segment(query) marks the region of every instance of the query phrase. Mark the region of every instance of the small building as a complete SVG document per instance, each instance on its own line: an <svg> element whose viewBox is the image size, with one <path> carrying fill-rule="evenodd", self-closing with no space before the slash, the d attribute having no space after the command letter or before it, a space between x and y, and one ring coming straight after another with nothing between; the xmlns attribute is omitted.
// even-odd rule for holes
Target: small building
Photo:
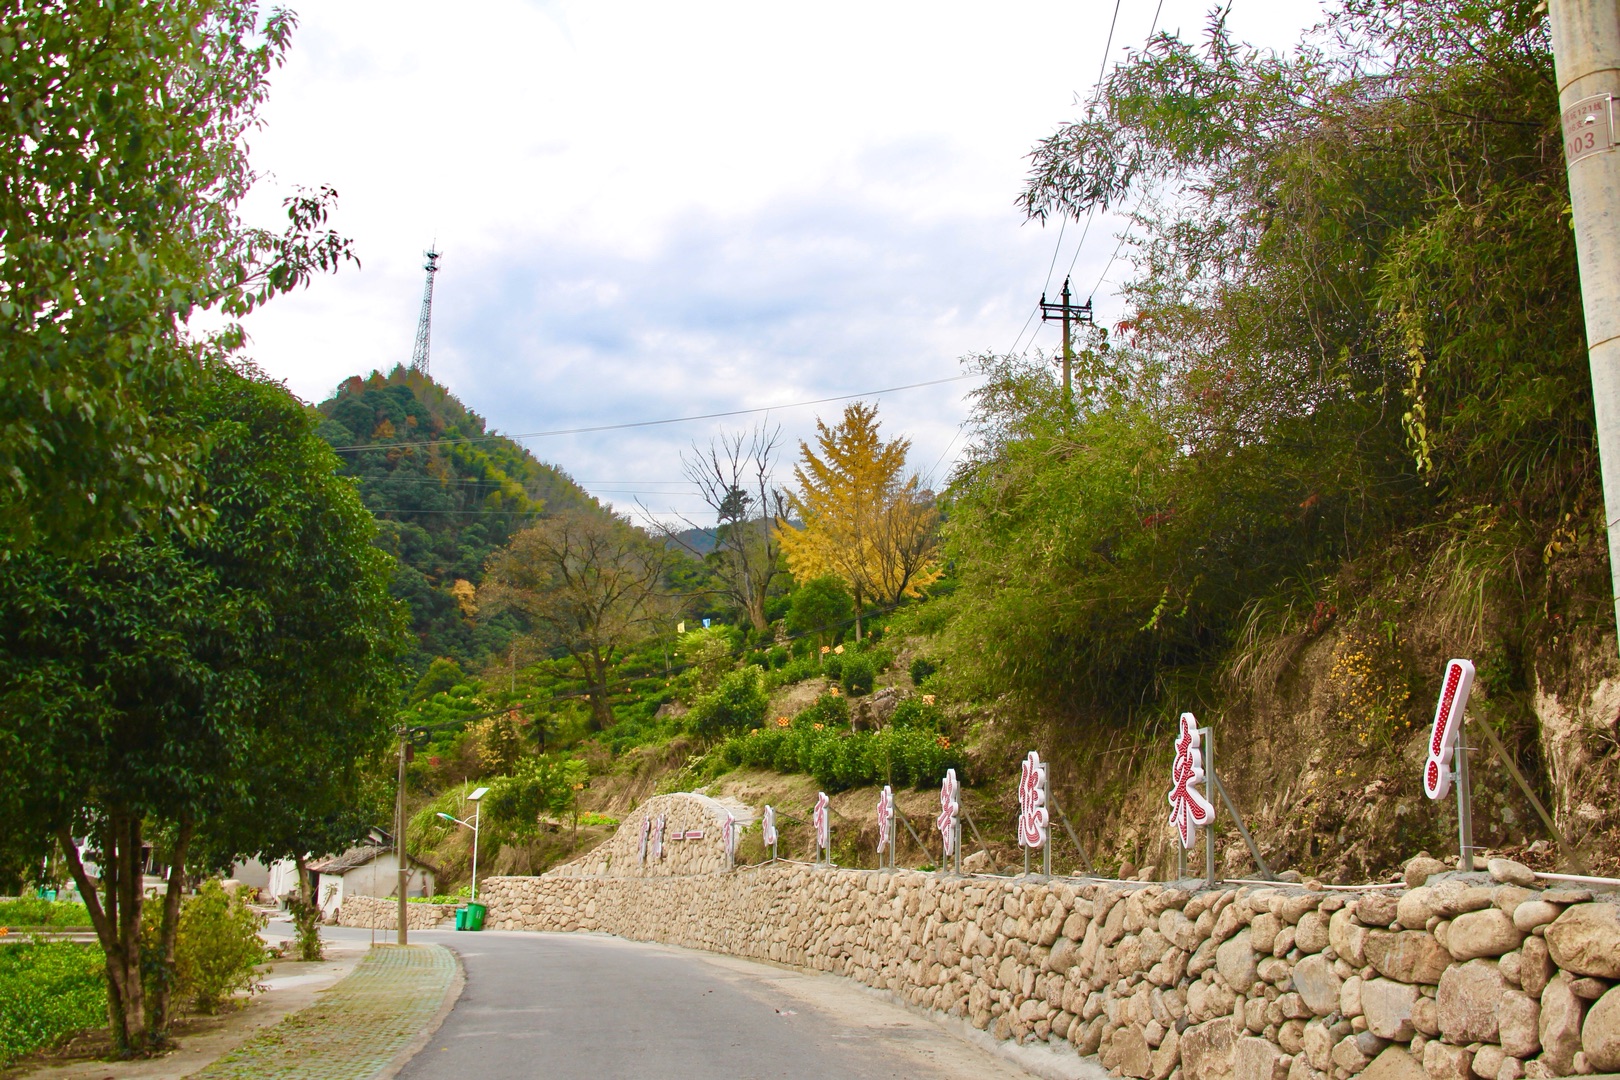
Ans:
<svg viewBox="0 0 1620 1080"><path fill-rule="evenodd" d="M398 856L389 846L366 844L349 849L339 855L314 861L307 865L313 879L314 891L324 920L334 920L345 896L393 897L398 895L399 867ZM438 872L434 867L416 858L407 856L407 897L429 897L435 895Z"/></svg>

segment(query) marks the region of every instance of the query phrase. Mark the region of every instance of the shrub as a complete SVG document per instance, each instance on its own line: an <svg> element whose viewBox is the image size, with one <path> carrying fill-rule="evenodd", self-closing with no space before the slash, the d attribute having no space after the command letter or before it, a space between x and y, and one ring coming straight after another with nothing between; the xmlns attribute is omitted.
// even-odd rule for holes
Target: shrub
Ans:
<svg viewBox="0 0 1620 1080"><path fill-rule="evenodd" d="M765 677L765 688L769 691L784 686L794 684L820 674L820 667L815 657L805 656L787 661L779 669L769 672Z"/></svg>
<svg viewBox="0 0 1620 1080"><path fill-rule="evenodd" d="M321 912L319 906L312 902L307 903L295 896L287 903L295 933L294 949L298 960L309 962L319 961L325 959L324 946L320 933Z"/></svg>
<svg viewBox="0 0 1620 1080"><path fill-rule="evenodd" d="M680 656L688 665L692 684L699 694L709 693L717 687L726 668L730 665L733 652L733 639L727 628L717 626L689 631L680 637L677 646Z"/></svg>
<svg viewBox="0 0 1620 1080"><path fill-rule="evenodd" d="M828 693L820 696L813 704L802 711L795 717L793 723L795 727L811 728L818 723L827 728L847 725L850 717L850 709L847 699L835 694Z"/></svg>
<svg viewBox="0 0 1620 1080"><path fill-rule="evenodd" d="M925 704L920 697L910 696L900 702L891 717L890 726L898 730L922 730L937 732L943 720L943 712L938 706Z"/></svg>
<svg viewBox="0 0 1620 1080"><path fill-rule="evenodd" d="M876 669L870 657L864 654L853 654L845 657L842 667L841 679L846 692L853 697L861 696L871 693L875 681Z"/></svg>
<svg viewBox="0 0 1620 1080"><path fill-rule="evenodd" d="M765 653L766 665L771 670L780 669L789 662L791 654L786 647L778 645L771 648Z"/></svg>
<svg viewBox="0 0 1620 1080"><path fill-rule="evenodd" d="M701 696L686 717L688 729L702 737L733 733L760 726L764 721L769 702L760 669L751 666L738 671L726 674L712 693Z"/></svg>
<svg viewBox="0 0 1620 1080"><path fill-rule="evenodd" d="M79 1030L107 1024L107 990L100 947L73 943L38 942L0 946L0 1067L39 1047L50 1045Z"/></svg>
<svg viewBox="0 0 1620 1080"><path fill-rule="evenodd" d="M588 780L589 770L586 762L556 755L536 755L520 759L509 775L490 780L480 813L480 826L489 829L490 840L506 843L519 843L537 836L539 817L543 814L564 814L573 808L577 786ZM432 823L438 826L442 818Z"/></svg>
<svg viewBox="0 0 1620 1080"><path fill-rule="evenodd" d="M175 953L175 996L191 998L199 1012L211 1014L239 990L252 988L256 966L265 960L265 950L259 935L267 920L238 898L226 892L217 880L208 880L182 904ZM148 910L157 912L161 906L153 903Z"/></svg>
<svg viewBox="0 0 1620 1080"><path fill-rule="evenodd" d="M820 671L830 680L835 681L841 678L842 670L845 659L845 655L829 652L822 657Z"/></svg>
<svg viewBox="0 0 1620 1080"><path fill-rule="evenodd" d="M91 925L87 910L81 902L53 901L32 897L15 899L0 901L0 926L16 927L87 927Z"/></svg>
<svg viewBox="0 0 1620 1080"><path fill-rule="evenodd" d="M914 684L920 687L926 680L938 670L938 666L932 659L922 656L918 656L912 662L909 669L910 676Z"/></svg>
<svg viewBox="0 0 1620 1080"><path fill-rule="evenodd" d="M827 637L835 634L853 617L854 601L845 583L836 576L828 575L808 580L792 593L787 625L789 631L797 635L814 635L818 643L823 643Z"/></svg>

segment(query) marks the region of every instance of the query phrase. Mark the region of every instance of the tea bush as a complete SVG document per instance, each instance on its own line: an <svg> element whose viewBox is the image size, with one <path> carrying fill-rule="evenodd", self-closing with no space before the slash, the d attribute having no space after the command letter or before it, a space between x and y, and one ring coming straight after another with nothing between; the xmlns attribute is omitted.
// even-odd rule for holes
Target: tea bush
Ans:
<svg viewBox="0 0 1620 1080"><path fill-rule="evenodd" d="M0 1067L24 1054L57 1041L79 1030L104 1026L107 1019L107 992L102 954L98 946L64 942L38 942L0 947Z"/></svg>
<svg viewBox="0 0 1620 1080"><path fill-rule="evenodd" d="M877 670L870 657L861 653L843 657L841 676L842 683L847 693L853 697L863 696L872 692Z"/></svg>
<svg viewBox="0 0 1620 1080"><path fill-rule="evenodd" d="M53 901L32 897L0 900L0 926L15 927L89 927L91 923L86 906L80 902Z"/></svg>

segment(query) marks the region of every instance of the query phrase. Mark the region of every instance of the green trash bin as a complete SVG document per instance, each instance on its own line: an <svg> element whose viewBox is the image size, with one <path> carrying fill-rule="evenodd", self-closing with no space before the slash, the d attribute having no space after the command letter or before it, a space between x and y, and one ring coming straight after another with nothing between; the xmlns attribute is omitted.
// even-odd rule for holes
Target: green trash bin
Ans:
<svg viewBox="0 0 1620 1080"><path fill-rule="evenodd" d="M472 931L482 931L487 908L481 903L470 901L466 906L466 929Z"/></svg>
<svg viewBox="0 0 1620 1080"><path fill-rule="evenodd" d="M455 930L460 931L467 929L467 921L468 909L464 906L458 906L455 911L454 922L454 926Z"/></svg>

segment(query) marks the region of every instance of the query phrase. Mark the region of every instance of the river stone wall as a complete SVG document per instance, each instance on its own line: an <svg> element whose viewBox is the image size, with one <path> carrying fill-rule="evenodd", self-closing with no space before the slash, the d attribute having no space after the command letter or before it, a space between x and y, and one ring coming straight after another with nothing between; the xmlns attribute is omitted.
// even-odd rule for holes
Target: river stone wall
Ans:
<svg viewBox="0 0 1620 1080"><path fill-rule="evenodd" d="M340 926L394 931L398 925L398 903L396 898L380 898L352 895L344 897L335 922ZM432 929L453 922L457 905L407 902L407 930Z"/></svg>
<svg viewBox="0 0 1620 1080"><path fill-rule="evenodd" d="M711 874L628 876L618 855L609 875L488 878L481 886L490 928L539 931L593 931L831 972L892 992L910 1004L961 1017L1002 1039L1067 1041L1118 1075L1147 1080L1514 1080L1620 1070L1620 901L1573 889L1537 890L1524 867L1492 864L1499 874L1437 875L1415 889L1345 893L1288 886L1191 891L1171 885L848 870L783 862Z"/></svg>

